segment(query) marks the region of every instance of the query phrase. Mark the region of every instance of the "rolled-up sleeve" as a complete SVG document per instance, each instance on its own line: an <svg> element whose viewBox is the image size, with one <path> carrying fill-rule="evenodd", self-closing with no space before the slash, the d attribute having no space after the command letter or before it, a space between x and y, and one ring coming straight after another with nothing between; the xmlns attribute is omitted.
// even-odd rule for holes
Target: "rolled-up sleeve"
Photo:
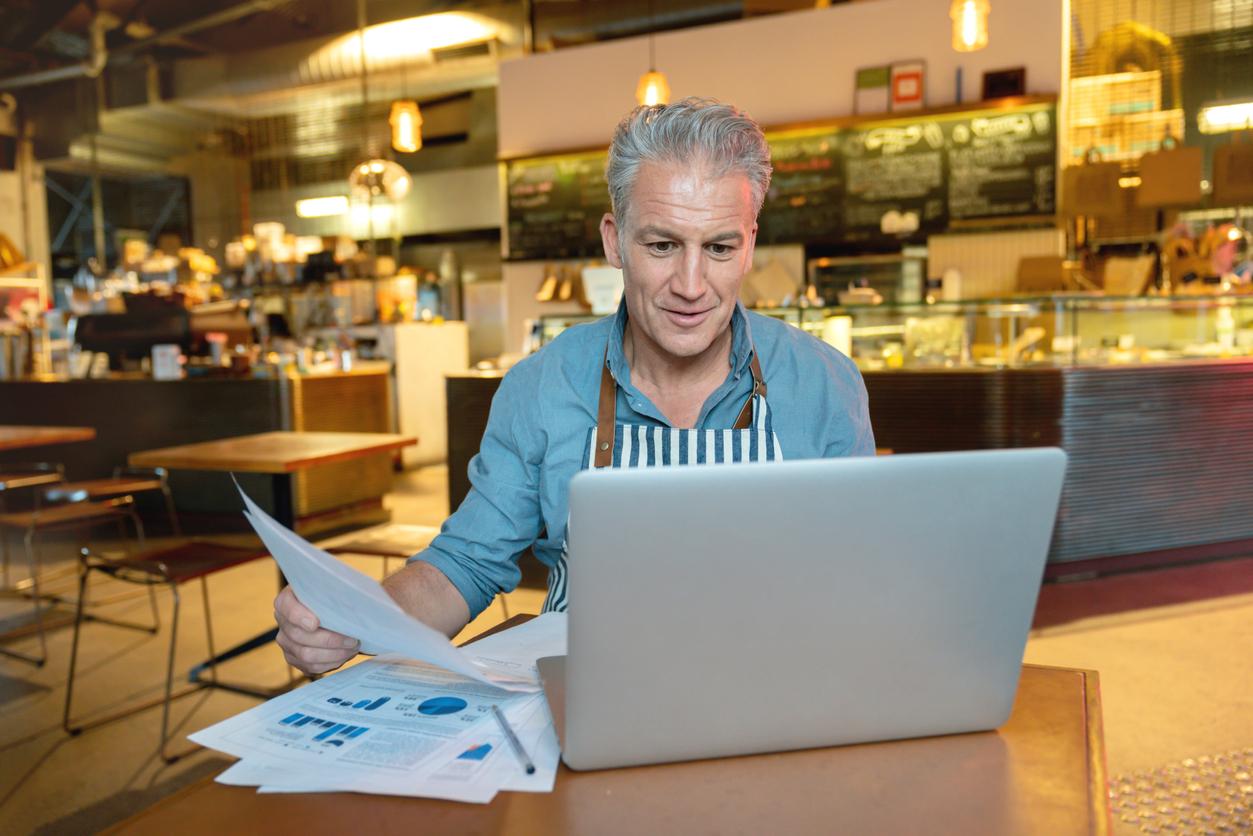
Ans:
<svg viewBox="0 0 1253 836"><path fill-rule="evenodd" d="M545 441L543 426L538 414L541 404L525 362L505 375L491 405L488 422L479 451L470 462L468 472L472 487L458 509L449 517L429 547L409 560L422 560L436 567L451 581L467 602L472 619L489 606L497 594L515 589L520 579L517 557L536 540L542 528L539 494L539 474Z"/></svg>

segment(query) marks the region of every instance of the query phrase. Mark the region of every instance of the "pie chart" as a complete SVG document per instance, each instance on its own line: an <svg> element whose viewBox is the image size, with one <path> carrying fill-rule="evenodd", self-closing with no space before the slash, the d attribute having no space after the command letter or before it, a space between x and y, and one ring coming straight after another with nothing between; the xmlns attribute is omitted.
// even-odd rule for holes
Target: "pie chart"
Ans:
<svg viewBox="0 0 1253 836"><path fill-rule="evenodd" d="M467 701L454 697L435 697L426 700L419 705L418 710L421 714L433 716L447 715L461 711L467 707Z"/></svg>

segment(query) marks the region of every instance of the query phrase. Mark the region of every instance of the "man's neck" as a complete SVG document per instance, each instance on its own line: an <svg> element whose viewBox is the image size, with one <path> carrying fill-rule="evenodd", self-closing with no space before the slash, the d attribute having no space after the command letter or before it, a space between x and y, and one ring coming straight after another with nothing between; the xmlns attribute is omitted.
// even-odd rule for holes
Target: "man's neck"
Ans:
<svg viewBox="0 0 1253 836"><path fill-rule="evenodd" d="M628 317L623 340L624 350L633 381L637 387L666 395L673 395L707 388L709 394L724 380L728 372L733 339L731 325L703 352L693 357L677 357L666 352L635 328L633 323Z"/></svg>

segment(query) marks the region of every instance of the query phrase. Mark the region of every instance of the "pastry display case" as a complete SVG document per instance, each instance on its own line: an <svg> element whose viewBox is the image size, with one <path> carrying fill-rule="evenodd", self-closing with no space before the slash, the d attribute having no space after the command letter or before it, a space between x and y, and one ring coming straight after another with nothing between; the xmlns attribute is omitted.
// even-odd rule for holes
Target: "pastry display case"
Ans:
<svg viewBox="0 0 1253 836"><path fill-rule="evenodd" d="M758 313L778 318L836 346L850 356L864 372L903 369L1012 368L1119 365L1253 356L1253 294L1115 297L1087 293L970 301L757 309ZM571 325L595 319L585 315L543 316L537 323L537 344L546 344Z"/></svg>
<svg viewBox="0 0 1253 836"><path fill-rule="evenodd" d="M877 446L902 453L1058 445L1069 454L1069 465L1050 553L1051 575L1083 574L1110 560L1147 565L1244 554L1253 549L1253 515L1247 511L1253 487L1253 355L1253 297L1232 293L1209 296L1139 297L1065 295L926 304L773 309L767 312L838 346L862 368ZM544 319L539 331L548 339L587 316Z"/></svg>

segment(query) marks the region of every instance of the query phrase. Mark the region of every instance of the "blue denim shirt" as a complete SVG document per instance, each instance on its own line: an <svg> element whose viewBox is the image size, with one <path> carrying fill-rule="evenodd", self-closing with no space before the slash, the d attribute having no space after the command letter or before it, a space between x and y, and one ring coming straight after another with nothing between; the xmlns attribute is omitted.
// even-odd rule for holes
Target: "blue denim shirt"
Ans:
<svg viewBox="0 0 1253 836"><path fill-rule="evenodd" d="M632 383L622 343L627 316L624 302L615 316L569 328L544 348L518 363L505 375L493 400L480 451L469 463L470 492L427 549L410 559L426 561L441 570L464 596L473 617L487 607L498 593L514 590L520 578L516 559L528 546L545 566L557 563L566 531L569 482L586 460L589 429L596 424L601 368L607 351L610 370L617 382L617 423L669 427L666 418ZM749 363L755 346L762 367L774 429L786 460L874 454L866 391L859 370L844 354L787 323L749 312L738 304L732 318L731 366L726 379L705 402L695 426L706 429L730 428L753 388Z"/></svg>

